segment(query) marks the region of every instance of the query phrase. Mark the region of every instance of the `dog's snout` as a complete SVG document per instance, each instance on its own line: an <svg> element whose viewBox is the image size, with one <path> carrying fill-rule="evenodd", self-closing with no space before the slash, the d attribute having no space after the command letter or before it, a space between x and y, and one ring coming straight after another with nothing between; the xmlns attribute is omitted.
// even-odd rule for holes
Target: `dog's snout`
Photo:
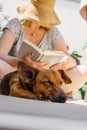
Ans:
<svg viewBox="0 0 87 130"><path fill-rule="evenodd" d="M64 94L62 94L59 96L59 100L62 104L63 103L67 100L67 96Z"/></svg>
<svg viewBox="0 0 87 130"><path fill-rule="evenodd" d="M67 100L67 96L64 94L62 94L57 97L58 98L53 99L53 102L58 102L63 103Z"/></svg>

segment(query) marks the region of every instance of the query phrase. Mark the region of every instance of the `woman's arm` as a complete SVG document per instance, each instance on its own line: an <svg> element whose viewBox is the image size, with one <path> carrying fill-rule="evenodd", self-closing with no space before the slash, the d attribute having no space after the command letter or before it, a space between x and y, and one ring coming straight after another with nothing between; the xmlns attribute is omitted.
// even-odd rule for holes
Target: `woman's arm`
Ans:
<svg viewBox="0 0 87 130"><path fill-rule="evenodd" d="M18 40L20 35L21 29L20 20L19 22L18 18L14 18L12 19L5 25L3 29L3 33L0 39L0 52L7 54L8 54L11 48L12 48L15 41Z"/></svg>
<svg viewBox="0 0 87 130"><path fill-rule="evenodd" d="M8 53L10 50L14 42L15 38L14 39L14 34L8 29L4 29L3 33L0 39L0 52L7 54L8 54Z"/></svg>
<svg viewBox="0 0 87 130"><path fill-rule="evenodd" d="M4 60L6 62L12 66L13 67L17 67L17 62L18 64L19 59L16 58L8 55L8 51L9 52L11 48L14 43L15 37L14 39L14 34L8 29L4 29L3 33L0 39L0 59Z"/></svg>
<svg viewBox="0 0 87 130"><path fill-rule="evenodd" d="M6 54L0 52L0 59L6 62L13 67L17 67L18 63L18 61L20 61L22 60L15 57L10 56Z"/></svg>

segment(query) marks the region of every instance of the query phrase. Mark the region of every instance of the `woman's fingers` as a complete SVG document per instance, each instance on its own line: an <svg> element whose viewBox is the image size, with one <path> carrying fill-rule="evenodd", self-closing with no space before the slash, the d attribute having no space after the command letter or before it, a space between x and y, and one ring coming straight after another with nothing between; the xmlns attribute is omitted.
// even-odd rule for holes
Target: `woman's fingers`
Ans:
<svg viewBox="0 0 87 130"><path fill-rule="evenodd" d="M50 64L46 61L36 62L37 61L32 61L32 66L39 69L43 69L49 65Z"/></svg>
<svg viewBox="0 0 87 130"><path fill-rule="evenodd" d="M63 69L61 70L66 70L66 65L63 61L62 63L58 63L54 65L53 65L49 68L53 70L58 70Z"/></svg>
<svg viewBox="0 0 87 130"><path fill-rule="evenodd" d="M33 67L38 69L42 69L46 68L49 64L49 62L45 61L33 61L32 58L34 55L34 53L30 54L24 57L23 60L24 62Z"/></svg>

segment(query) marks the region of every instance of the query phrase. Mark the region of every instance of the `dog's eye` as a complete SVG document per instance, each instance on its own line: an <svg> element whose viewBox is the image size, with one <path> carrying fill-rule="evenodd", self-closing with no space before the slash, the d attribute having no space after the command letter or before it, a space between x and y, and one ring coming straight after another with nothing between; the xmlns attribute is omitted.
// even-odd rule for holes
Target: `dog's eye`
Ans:
<svg viewBox="0 0 87 130"><path fill-rule="evenodd" d="M52 82L48 81L43 81L42 83L46 85L52 85Z"/></svg>

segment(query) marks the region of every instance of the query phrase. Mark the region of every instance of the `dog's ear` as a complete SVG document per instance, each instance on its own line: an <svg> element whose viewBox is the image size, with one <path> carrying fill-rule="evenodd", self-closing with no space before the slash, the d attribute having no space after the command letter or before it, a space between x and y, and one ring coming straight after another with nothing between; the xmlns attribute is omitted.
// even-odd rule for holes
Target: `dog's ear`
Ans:
<svg viewBox="0 0 87 130"><path fill-rule="evenodd" d="M23 62L19 61L18 66L18 70L19 76L23 82L28 83L33 82L35 80L36 76L37 75L39 70L36 69L30 66L29 66Z"/></svg>
<svg viewBox="0 0 87 130"><path fill-rule="evenodd" d="M66 73L64 70L58 70L60 73L63 80L66 84L68 84L72 83L71 79L70 78Z"/></svg>
<svg viewBox="0 0 87 130"><path fill-rule="evenodd" d="M0 94L9 95L10 89L10 85L9 87L10 80L14 73L16 73L16 70L15 72L11 72L5 75L4 76L1 80L0 83Z"/></svg>

